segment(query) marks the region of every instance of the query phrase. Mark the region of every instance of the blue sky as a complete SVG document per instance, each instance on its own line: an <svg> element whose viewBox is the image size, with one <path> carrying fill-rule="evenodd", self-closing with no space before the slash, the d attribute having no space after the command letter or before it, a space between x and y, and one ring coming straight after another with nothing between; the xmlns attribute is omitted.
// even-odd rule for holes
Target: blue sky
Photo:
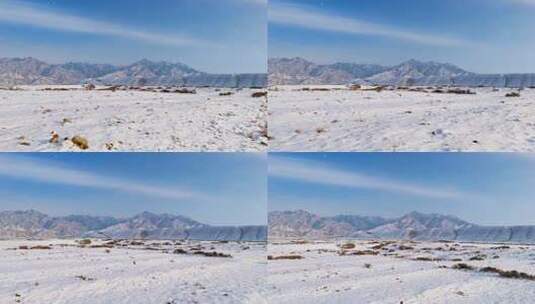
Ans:
<svg viewBox="0 0 535 304"><path fill-rule="evenodd" d="M94 153L41 153L27 154L15 153L13 154L0 154L0 210L18 210L35 209L51 215L83 214L96 215L130 216L144 211L185 215L204 223L221 225L266 224L266 158L264 154L246 153L131 153L104 154Z"/></svg>
<svg viewBox="0 0 535 304"><path fill-rule="evenodd" d="M271 0L269 7L269 24L268 45L270 57L291 57L298 56L321 63L344 61L393 65L409 59L428 60L453 63L473 72L492 73L535 72L535 17L535 0L406 0L400 1L382 0Z"/></svg>
<svg viewBox="0 0 535 304"><path fill-rule="evenodd" d="M302 209L324 215L351 214L396 217L413 211L454 215L474 223L492 225L508 225L535 224L535 156L527 154L457 153L304 153L297 154L284 153L269 155L268 210L289 210Z"/></svg>
<svg viewBox="0 0 535 304"><path fill-rule="evenodd" d="M153 60L164 60L176 62L182 62L202 71L219 73L258 72L266 73L267 40L267 0L99 0L83 1L61 0L1 0L0 5L0 57L22 57L31 56L54 63L62 63L68 61L78 61L119 64L127 64L145 58Z"/></svg>

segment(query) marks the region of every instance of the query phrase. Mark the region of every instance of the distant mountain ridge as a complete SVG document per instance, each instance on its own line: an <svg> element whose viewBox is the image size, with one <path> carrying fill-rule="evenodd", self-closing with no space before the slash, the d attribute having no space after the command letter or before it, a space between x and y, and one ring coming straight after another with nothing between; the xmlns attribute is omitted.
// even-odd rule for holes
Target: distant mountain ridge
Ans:
<svg viewBox="0 0 535 304"><path fill-rule="evenodd" d="M462 220L456 217L437 214L427 214L412 212L401 217L389 219L385 218L353 215L340 215L332 217L323 217L301 210L295 211L275 211L269 213L268 220L269 238L278 239L296 238L315 239L349 238L384 239L439 240L443 240L499 243L503 242L526 243L535 244L535 226L485 226L473 224Z"/></svg>
<svg viewBox="0 0 535 304"><path fill-rule="evenodd" d="M301 58L297 57L295 58L272 58L268 60L268 73L269 85L284 85L313 84L346 84L356 79L367 78L385 71L389 68L387 67L376 65L345 63L339 63L328 65L319 65Z"/></svg>
<svg viewBox="0 0 535 304"><path fill-rule="evenodd" d="M185 239L208 240L249 241L265 241L267 236L267 226L213 226L201 223L183 216L166 214L155 214L146 212L127 218L121 218L93 216L73 215L61 217L52 217L34 210L26 211L6 211L0 212L0 239L29 238L45 239L54 238L97 237L104 237L138 239L142 238L155 239Z"/></svg>
<svg viewBox="0 0 535 304"><path fill-rule="evenodd" d="M369 64L341 63L319 65L301 58L272 58L268 60L268 85L303 85L318 84L343 85L348 84L391 85L409 86L416 85L420 86L433 85L476 87L480 86L491 87L535 87L535 73L529 74L480 74L469 72L449 63L423 62L412 59L395 66L385 66Z"/></svg>
<svg viewBox="0 0 535 304"><path fill-rule="evenodd" d="M198 71L182 63L156 62L145 59L126 66L117 66L105 64L74 63L58 64L50 64L31 57L25 58L0 58L0 85L6 86L21 85L76 85L88 83L107 85L157 85L180 86L213 87L265 87L267 83L267 74L212 74Z"/></svg>

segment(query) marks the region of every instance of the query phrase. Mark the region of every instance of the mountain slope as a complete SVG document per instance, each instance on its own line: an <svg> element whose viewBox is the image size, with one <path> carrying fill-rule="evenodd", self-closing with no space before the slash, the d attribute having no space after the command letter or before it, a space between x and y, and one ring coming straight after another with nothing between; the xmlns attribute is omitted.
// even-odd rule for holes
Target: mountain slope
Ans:
<svg viewBox="0 0 535 304"><path fill-rule="evenodd" d="M414 60L410 60L397 66L393 67L388 70L365 79L367 82L374 83L392 85L421 85L444 84L451 84L456 77L473 75L453 65L433 62L421 62Z"/></svg>
<svg viewBox="0 0 535 304"><path fill-rule="evenodd" d="M30 84L34 85L55 83L60 82L67 84L78 83L85 77L79 71L66 68L59 65L51 65L33 58L0 58L0 85L13 85Z"/></svg>
<svg viewBox="0 0 535 304"><path fill-rule="evenodd" d="M117 224L120 220L109 217L75 216L59 217L52 217L34 210L27 211L8 211L0 212L0 239L5 239L21 237L46 238L65 237L81 235L95 229L100 229L107 226Z"/></svg>
<svg viewBox="0 0 535 304"><path fill-rule="evenodd" d="M116 238L159 238L176 239L187 238L187 230L201 226L201 224L191 219L181 216L175 216L167 214L158 215L147 212L145 212L100 230L96 233L107 235Z"/></svg>
<svg viewBox="0 0 535 304"><path fill-rule="evenodd" d="M348 215L343 215L332 217L323 217L301 210L296 211L275 211L269 213L268 220L269 233L270 237L304 237L319 238L343 236L356 236L359 232L374 228L387 223L387 220L379 217L372 217Z"/></svg>
<svg viewBox="0 0 535 304"><path fill-rule="evenodd" d="M117 85L129 85L133 84L140 85L172 85L176 84L181 85L186 81L184 79L190 76L197 76L203 74L181 63L154 62L144 59L143 60L117 70L117 71L95 78L93 82Z"/></svg>
<svg viewBox="0 0 535 304"><path fill-rule="evenodd" d="M395 66L388 67L377 65L372 65L348 63L337 63L329 65L319 65L301 58L273 58L268 61L269 85L297 85L316 84L343 85L352 83L384 85L422 86L433 85L446 85L475 87L479 86L494 87L535 87L535 74L480 74L469 72L449 63L425 62L410 60Z"/></svg>
<svg viewBox="0 0 535 304"><path fill-rule="evenodd" d="M268 219L270 238L303 238L310 239L351 238L400 239L425 240L451 240L481 242L500 242L535 243L535 226L484 226L472 224L456 217L437 214L425 214L413 212L398 218L389 219L378 217L367 217L348 215L342 215L331 217L323 217L300 210L298 211L270 212Z"/></svg>
<svg viewBox="0 0 535 304"><path fill-rule="evenodd" d="M102 217L73 215L62 217L52 217L33 210L27 211L8 211L0 212L0 239L27 238L37 238L41 239L54 238L93 237L132 238L163 239L188 239L211 240L258 241L266 240L267 235L267 226L212 226L200 223L184 216L165 214L156 214L145 212L129 218L119 219L111 217Z"/></svg>
<svg viewBox="0 0 535 304"><path fill-rule="evenodd" d="M413 212L368 231L372 235L377 235L382 238L405 239L430 240L443 240L456 239L459 229L463 229L473 226L468 223L461 220L455 217L436 214L424 214Z"/></svg>
<svg viewBox="0 0 535 304"><path fill-rule="evenodd" d="M268 60L269 81L270 85L287 85L310 84L346 84L360 78L365 78L377 74L386 70L387 68L379 65L344 63L337 63L329 65L319 65L298 57L294 58L273 58Z"/></svg>
<svg viewBox="0 0 535 304"><path fill-rule="evenodd" d="M211 74L198 71L182 63L171 63L163 61L155 62L145 59L127 66L117 66L102 64L76 63L56 64L49 64L34 58L0 58L0 85L6 86L21 85L77 85L87 83L115 85L192 86L225 87L265 87L267 82L267 74Z"/></svg>

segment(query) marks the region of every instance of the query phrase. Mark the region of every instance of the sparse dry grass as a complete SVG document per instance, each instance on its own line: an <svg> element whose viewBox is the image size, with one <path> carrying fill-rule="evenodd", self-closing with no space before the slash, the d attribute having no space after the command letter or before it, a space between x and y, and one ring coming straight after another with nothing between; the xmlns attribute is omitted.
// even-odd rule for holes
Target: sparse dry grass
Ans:
<svg viewBox="0 0 535 304"><path fill-rule="evenodd" d="M267 94L269 93L265 92L254 92L251 96L254 98L267 97Z"/></svg>
<svg viewBox="0 0 535 304"><path fill-rule="evenodd" d="M509 93L508 93L504 96L507 97L520 97L520 93L516 92L511 92Z"/></svg>
<svg viewBox="0 0 535 304"><path fill-rule="evenodd" d="M357 256L370 255L378 255L379 253L379 252L372 250L343 250L339 252L338 255L343 256L349 256L353 255Z"/></svg>
<svg viewBox="0 0 535 304"><path fill-rule="evenodd" d="M196 251L192 253L195 255L200 255L208 257L217 257L226 258L230 258L233 257L229 254L226 254L218 252L213 251L211 252L200 251Z"/></svg>
<svg viewBox="0 0 535 304"><path fill-rule="evenodd" d="M349 249L353 249L357 247L356 246L354 243L344 243L346 244L342 244L340 247L340 248L345 250Z"/></svg>
<svg viewBox="0 0 535 304"><path fill-rule="evenodd" d="M87 139L79 135L75 135L77 136L72 137L71 142L72 140L72 143L82 150L86 150L89 148L89 144Z"/></svg>
<svg viewBox="0 0 535 304"><path fill-rule="evenodd" d="M532 275L514 270L508 271L503 270L493 267L484 267L479 269L480 272L495 273L499 275L500 277L518 279L530 280L535 281L535 275Z"/></svg>
<svg viewBox="0 0 535 304"><path fill-rule="evenodd" d="M93 281L97 279L89 277L88 277L84 275L77 275L79 276L75 276L75 278L85 281Z"/></svg>
<svg viewBox="0 0 535 304"><path fill-rule="evenodd" d="M465 270L472 270L475 268L467 264L463 263L458 263L451 266L452 269Z"/></svg>
<svg viewBox="0 0 535 304"><path fill-rule="evenodd" d="M93 242L89 239L81 239L83 240L79 240L78 243L81 245L89 245Z"/></svg>
<svg viewBox="0 0 535 304"><path fill-rule="evenodd" d="M442 259L433 257L417 257L413 260L418 261L430 261L428 262L442 261Z"/></svg>
<svg viewBox="0 0 535 304"><path fill-rule="evenodd" d="M526 280L535 281L535 276L524 272L520 272L515 270L504 270L494 267L489 267L491 266L484 267L477 269L477 268L464 263L457 263L450 268L454 269L463 270L476 271L486 273L493 273L498 274L499 277Z"/></svg>
<svg viewBox="0 0 535 304"><path fill-rule="evenodd" d="M304 259L304 257L300 255L288 255L276 256L268 255L267 259L270 260L297 260Z"/></svg>

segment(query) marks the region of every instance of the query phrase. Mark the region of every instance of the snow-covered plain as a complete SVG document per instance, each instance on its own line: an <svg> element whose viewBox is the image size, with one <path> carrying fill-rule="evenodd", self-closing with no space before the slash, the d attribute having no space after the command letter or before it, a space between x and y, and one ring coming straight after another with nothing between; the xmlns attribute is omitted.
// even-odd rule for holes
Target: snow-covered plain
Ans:
<svg viewBox="0 0 535 304"><path fill-rule="evenodd" d="M379 304L438 303L454 304L459 303L532 303L535 296L535 281L527 279L513 278L506 278L492 272L480 272L481 267L494 267L507 271L513 270L535 275L535 246L487 244L421 242L349 241L357 246L353 249L345 249L345 255L340 255L341 251L340 245L349 242L309 242L304 244L284 242L270 242L268 252L274 259L268 261L268 280L269 293L267 298L270 303L375 303ZM455 264L464 263L475 268L471 270L455 269ZM288 255L303 257L295 260L274 258Z"/></svg>
<svg viewBox="0 0 535 304"><path fill-rule="evenodd" d="M231 89L197 88L197 94L186 94L129 90L105 91L103 87L98 87L94 90L85 90L78 86L22 86L17 90L0 89L0 151L81 151L70 139L77 135L87 139L89 148L85 151L264 151L267 145L266 124L267 101L265 97L253 98L252 93L263 90L245 89L241 90ZM233 95L219 96L227 91ZM58 140L51 140L56 133Z"/></svg>
<svg viewBox="0 0 535 304"><path fill-rule="evenodd" d="M0 241L0 298L2 303L53 303L58 304L103 303L159 303L163 304L194 303L265 303L263 298L266 273L266 243L234 243L182 241L177 246L174 241L143 241L144 245L120 242L112 247L89 248L90 246L101 245L105 242L95 240L84 248L73 241L60 240L42 241L19 241ZM216 252L233 255L230 257L210 257L191 254L201 246L205 252ZM38 245L48 246L52 249L19 249L20 246L34 247ZM179 248L185 250L186 254L172 253Z"/></svg>
<svg viewBox="0 0 535 304"><path fill-rule="evenodd" d="M535 151L535 89L527 89L520 91L520 97L504 97L507 93L519 91L514 89L471 88L476 94L431 93L435 88L425 88L428 92L418 92L396 89L378 92L369 90L350 90L344 86L275 86L269 90L269 130L271 151L471 151ZM313 90L303 91L302 88L317 89L327 89L327 91Z"/></svg>

